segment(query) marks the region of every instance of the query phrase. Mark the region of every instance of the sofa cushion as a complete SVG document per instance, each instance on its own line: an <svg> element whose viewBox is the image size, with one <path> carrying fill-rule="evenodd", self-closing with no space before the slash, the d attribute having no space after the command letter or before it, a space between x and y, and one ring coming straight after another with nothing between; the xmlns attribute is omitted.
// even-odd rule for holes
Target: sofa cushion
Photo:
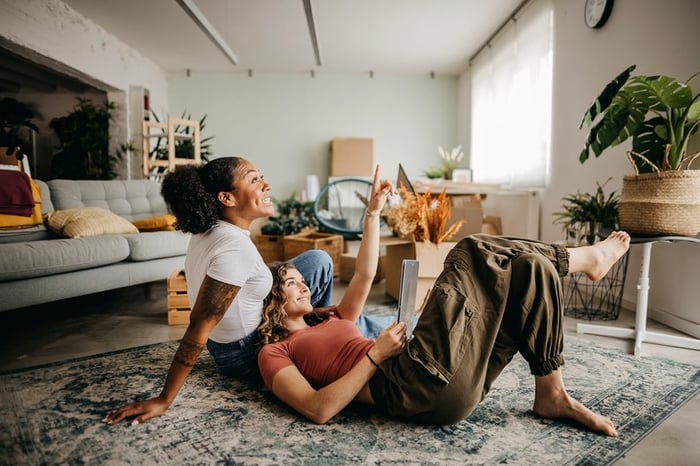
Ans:
<svg viewBox="0 0 700 466"><path fill-rule="evenodd" d="M122 261L129 256L129 246L124 236L116 235L71 239L57 239L5 244L0 244L0 281L15 280L74 271L89 268L97 267Z"/></svg>
<svg viewBox="0 0 700 466"><path fill-rule="evenodd" d="M134 220L167 214L168 212L165 202L160 193L160 184L154 180L69 180L55 179L47 182L51 193L51 199L55 210L62 210L81 207L100 207L111 211L128 220Z"/></svg>
<svg viewBox="0 0 700 466"><path fill-rule="evenodd" d="M49 239L55 236L42 224L29 228L13 230L4 230L0 231L0 243L7 243L42 240Z"/></svg>
<svg viewBox="0 0 700 466"><path fill-rule="evenodd" d="M151 231L170 231L175 230L176 217L170 213L165 215L132 221L133 224L137 227L140 232Z"/></svg>
<svg viewBox="0 0 700 466"><path fill-rule="evenodd" d="M137 235L128 235L124 236L129 245L130 251L128 260L134 262L145 261L162 258L185 255L191 235L176 231L156 231L152 232L142 232Z"/></svg>
<svg viewBox="0 0 700 466"><path fill-rule="evenodd" d="M106 209L97 207L83 207L57 211L47 214L46 222L48 227L57 234L71 238L75 238L115 234L137 234L138 230L132 223Z"/></svg>

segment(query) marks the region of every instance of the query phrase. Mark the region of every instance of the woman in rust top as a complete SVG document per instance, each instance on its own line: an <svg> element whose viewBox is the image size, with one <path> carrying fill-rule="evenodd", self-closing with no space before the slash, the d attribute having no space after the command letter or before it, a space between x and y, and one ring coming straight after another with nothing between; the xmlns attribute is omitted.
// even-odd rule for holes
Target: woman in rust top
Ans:
<svg viewBox="0 0 700 466"><path fill-rule="evenodd" d="M535 383L534 413L544 418L573 420L588 429L611 436L618 435L611 420L586 408L567 394L559 367L564 364L561 292L560 277L570 272L584 272L593 280L600 280L629 247L629 234L615 231L604 241L592 246L569 248L532 241L475 234L460 241L447 256L443 271L436 281L409 342L405 342L405 324L394 324L382 332L376 340L365 339L353 324L361 312L371 287L378 259L379 239L379 213L393 187L387 182L380 183L377 170L367 212L355 273L333 315L314 323L309 290L301 275L290 263L272 264L273 287L264 304L260 335L264 345L258 356L258 365L265 384L279 399L310 420L324 424L353 401L374 405L389 414L417 423L442 425L455 423L466 418L486 395L495 379L518 351L528 361Z"/></svg>

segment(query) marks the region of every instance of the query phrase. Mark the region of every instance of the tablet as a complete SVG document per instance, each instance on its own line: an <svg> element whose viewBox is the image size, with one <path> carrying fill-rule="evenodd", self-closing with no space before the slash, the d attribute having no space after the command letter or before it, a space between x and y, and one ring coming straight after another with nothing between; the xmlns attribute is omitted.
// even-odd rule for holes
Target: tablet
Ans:
<svg viewBox="0 0 700 466"><path fill-rule="evenodd" d="M398 306L398 314L397 321L406 323L406 331L407 339L411 338L417 319L415 318L416 310L416 298L418 281L419 261L415 260L405 259L402 262L402 266L399 291Z"/></svg>

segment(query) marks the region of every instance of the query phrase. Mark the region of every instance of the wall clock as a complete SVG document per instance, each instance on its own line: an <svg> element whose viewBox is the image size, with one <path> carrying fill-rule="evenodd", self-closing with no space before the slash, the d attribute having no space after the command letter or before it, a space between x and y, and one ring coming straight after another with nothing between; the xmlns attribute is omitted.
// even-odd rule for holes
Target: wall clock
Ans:
<svg viewBox="0 0 700 466"><path fill-rule="evenodd" d="M614 0L585 0L584 17L585 24L590 28L601 28L607 21L612 11Z"/></svg>

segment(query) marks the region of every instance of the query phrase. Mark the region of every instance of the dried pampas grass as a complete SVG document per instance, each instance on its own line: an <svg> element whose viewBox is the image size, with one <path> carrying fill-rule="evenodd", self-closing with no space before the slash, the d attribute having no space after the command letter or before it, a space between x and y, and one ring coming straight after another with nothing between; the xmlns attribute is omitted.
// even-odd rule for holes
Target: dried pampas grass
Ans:
<svg viewBox="0 0 700 466"><path fill-rule="evenodd" d="M433 198L428 188L424 194L414 194L408 191L404 185L400 183L399 190L401 201L398 205L385 207L384 215L388 226L398 237L410 237L417 242L431 242L438 244L444 241L448 241L460 230L465 220L458 221L445 231L447 223L451 216L450 200L444 187L438 198Z"/></svg>

